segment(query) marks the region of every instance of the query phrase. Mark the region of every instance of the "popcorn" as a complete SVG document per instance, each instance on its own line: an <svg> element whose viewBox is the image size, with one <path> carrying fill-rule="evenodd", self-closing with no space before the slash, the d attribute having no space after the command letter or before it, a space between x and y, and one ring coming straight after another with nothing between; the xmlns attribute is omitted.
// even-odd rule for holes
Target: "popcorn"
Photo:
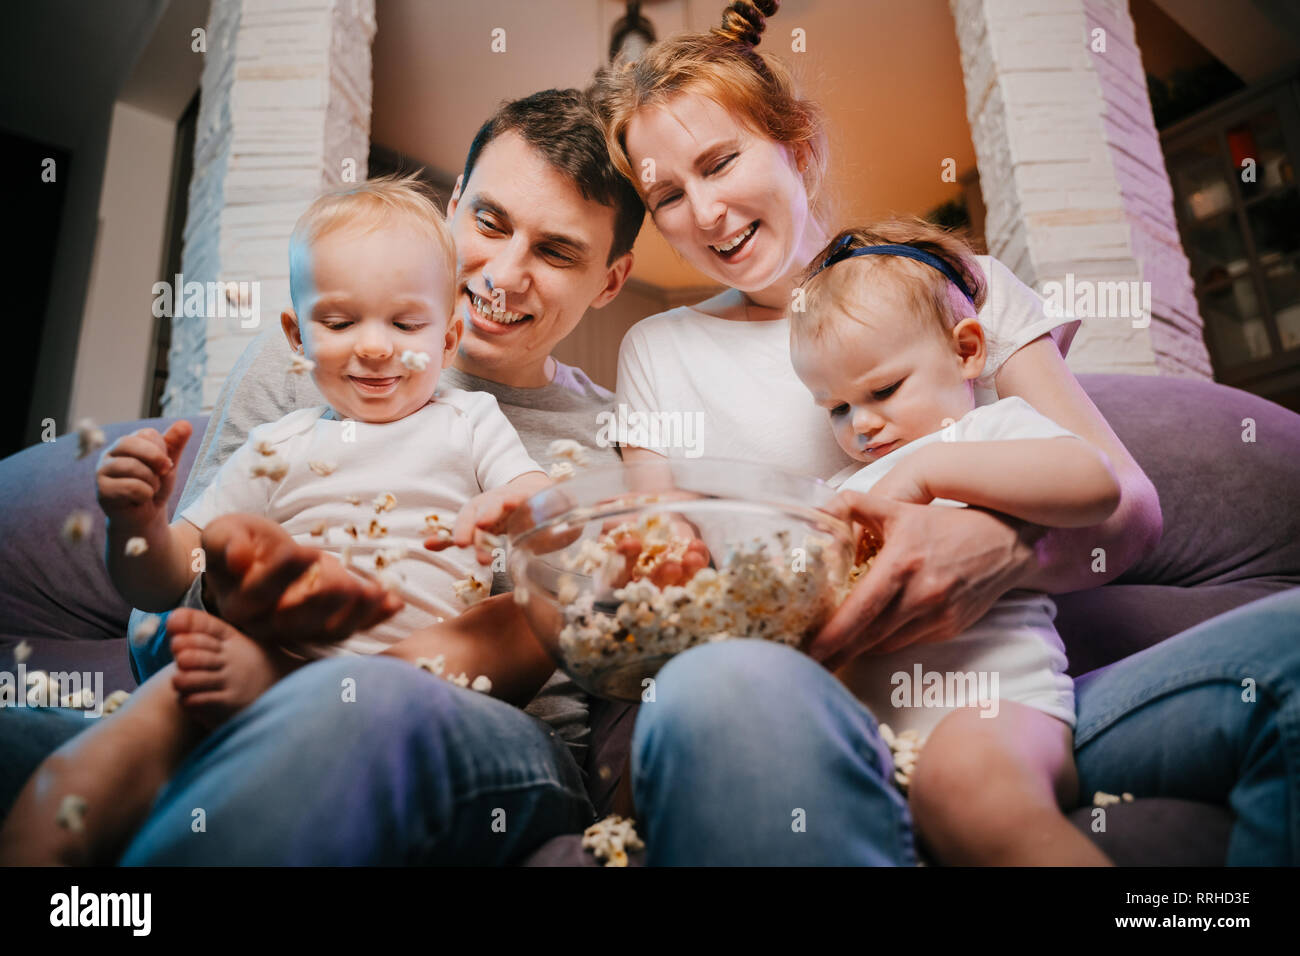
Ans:
<svg viewBox="0 0 1300 956"><path fill-rule="evenodd" d="M20 641L14 650L14 661L16 664L25 662L30 658L32 649L30 643L25 639Z"/></svg>
<svg viewBox="0 0 1300 956"><path fill-rule="evenodd" d="M441 522L439 513L431 513L424 516L426 530L430 536L442 540L450 540L453 534L453 528Z"/></svg>
<svg viewBox="0 0 1300 956"><path fill-rule="evenodd" d="M1131 793L1125 792L1120 795L1111 794L1101 791L1095 791L1093 798L1093 805L1103 807L1125 802L1134 802L1134 797Z"/></svg>
<svg viewBox="0 0 1300 956"><path fill-rule="evenodd" d="M375 556L375 565L376 569L382 569L391 567L391 565L405 557L407 552L405 547L398 546L379 550Z"/></svg>
<svg viewBox="0 0 1300 956"><path fill-rule="evenodd" d="M76 429L78 440L78 459L83 458L97 450L107 442L103 430L97 427L91 418L83 418L77 424Z"/></svg>
<svg viewBox="0 0 1300 956"><path fill-rule="evenodd" d="M268 439L264 438L259 440L254 444L254 448L260 455L268 457L275 454L275 450L274 443Z"/></svg>
<svg viewBox="0 0 1300 956"><path fill-rule="evenodd" d="M355 506L361 506L361 497L354 495L347 495L344 500L351 504Z"/></svg>
<svg viewBox="0 0 1300 956"><path fill-rule="evenodd" d="M422 351L416 351L408 349L403 351L399 359L402 365L408 369L414 371L424 371L427 367L431 359L430 355Z"/></svg>
<svg viewBox="0 0 1300 956"><path fill-rule="evenodd" d="M120 689L111 693L105 700L103 706L103 711L104 715L111 714L123 705L131 695L127 690Z"/></svg>
<svg viewBox="0 0 1300 956"><path fill-rule="evenodd" d="M154 637L161 623L161 616L151 614L144 617L137 625L132 634L132 641L138 646L142 645Z"/></svg>
<svg viewBox="0 0 1300 956"><path fill-rule="evenodd" d="M89 537L93 527L93 519L89 512L82 510L76 510L67 516L61 530L61 537L69 544L77 544Z"/></svg>
<svg viewBox="0 0 1300 956"><path fill-rule="evenodd" d="M272 453L263 460L255 463L251 469L251 476L255 478L260 477L266 477L273 481L279 481L287 474L288 466L287 462L277 454Z"/></svg>
<svg viewBox="0 0 1300 956"><path fill-rule="evenodd" d="M489 587L473 576L453 582L453 589L457 598L467 605L471 606L489 597Z"/></svg>
<svg viewBox="0 0 1300 956"><path fill-rule="evenodd" d="M445 655L439 654L433 658L417 658L415 663L417 667L439 676L441 676L445 668Z"/></svg>
<svg viewBox="0 0 1300 956"><path fill-rule="evenodd" d="M312 472L321 477L326 477L333 473L337 467L337 463L323 460L312 460L308 462L308 466Z"/></svg>
<svg viewBox="0 0 1300 956"><path fill-rule="evenodd" d="M564 459L573 464L579 466L587 464L586 450L578 441L570 439L556 439L549 444L548 451L548 456L555 459Z"/></svg>
<svg viewBox="0 0 1300 956"><path fill-rule="evenodd" d="M126 543L124 549L124 554L129 557L134 557L144 554L148 549L148 541L143 537L130 537Z"/></svg>
<svg viewBox="0 0 1300 956"><path fill-rule="evenodd" d="M574 465L570 462L566 461L562 461L551 464L549 471L549 477L555 481L562 481L573 477L575 473Z"/></svg>
<svg viewBox="0 0 1300 956"><path fill-rule="evenodd" d="M881 722L879 728L882 737L890 748L893 756L895 770L894 779L899 788L905 793L908 791L919 753L925 741L914 728L895 734L888 724Z"/></svg>
<svg viewBox="0 0 1300 956"><path fill-rule="evenodd" d="M309 373L315 368L315 362L300 353L295 353L292 357L289 372L295 374Z"/></svg>
<svg viewBox="0 0 1300 956"><path fill-rule="evenodd" d="M84 819L87 808L87 802L83 797L72 794L64 795L56 815L56 822L61 828L78 833L83 832L85 828Z"/></svg>
<svg viewBox="0 0 1300 956"><path fill-rule="evenodd" d="M388 532L388 528L380 523L377 519L372 519L369 524L366 531L367 536L372 538L385 536Z"/></svg>
<svg viewBox="0 0 1300 956"><path fill-rule="evenodd" d="M839 599L838 563L828 559L828 538L811 534L805 537L806 565L798 572L769 552L770 541L756 537L751 543L733 545L716 569L704 568L684 584L660 587L647 577L636 578L611 593L617 604L611 613L607 597L598 611L595 597L625 562L615 550L625 534L636 534L643 544L643 560L637 563L638 572L647 573L669 558L679 558L686 542L671 533L668 516L648 513L635 522L621 525L597 539L584 539L566 560L570 569L596 579L584 592L574 577L562 574L555 591L564 616L558 642L567 668L578 677L596 681L605 672L628 674L638 662L657 663L695 645L740 636L773 640L795 647L830 615ZM788 532L776 535L777 553L789 553Z"/></svg>
<svg viewBox="0 0 1300 956"><path fill-rule="evenodd" d="M472 690L483 693L490 693L493 685L491 680L485 675L478 675L469 686Z"/></svg>
<svg viewBox="0 0 1300 956"><path fill-rule="evenodd" d="M350 523L341 527L341 531L355 540L359 539L359 533L355 524Z"/></svg>
<svg viewBox="0 0 1300 956"><path fill-rule="evenodd" d="M448 677L449 681L459 687L463 688L468 687L470 682L467 673L463 672L461 674Z"/></svg>
<svg viewBox="0 0 1300 956"><path fill-rule="evenodd" d="M325 536L327 532L328 528L327 522L323 519L316 522L309 528L311 536Z"/></svg>
<svg viewBox="0 0 1300 956"><path fill-rule="evenodd" d="M60 702L60 707L71 709L84 709L94 707L95 695L91 688L83 687L77 691L64 696Z"/></svg>
<svg viewBox="0 0 1300 956"><path fill-rule="evenodd" d="M372 503L376 513L380 513L391 510L395 507L397 499L392 493L384 493L375 497Z"/></svg>
<svg viewBox="0 0 1300 956"><path fill-rule="evenodd" d="M597 859L605 859L605 866L626 867L628 862L627 851L644 849L644 844L636 832L633 818L623 818L618 815L611 815L590 826L584 831L582 839L582 848L592 850Z"/></svg>

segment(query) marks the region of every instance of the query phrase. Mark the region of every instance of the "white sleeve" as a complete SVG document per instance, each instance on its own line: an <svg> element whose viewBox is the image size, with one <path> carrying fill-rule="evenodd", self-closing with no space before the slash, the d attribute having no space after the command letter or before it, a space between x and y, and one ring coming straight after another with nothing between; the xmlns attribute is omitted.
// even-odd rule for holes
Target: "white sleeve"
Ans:
<svg viewBox="0 0 1300 956"><path fill-rule="evenodd" d="M1062 355L1066 356L1080 322L1070 314L1052 315L1040 295L1024 283L1001 262L991 256L977 256L978 261L986 274L988 291L984 305L978 312L978 318L985 332L987 353L985 368L976 384L993 390L995 377L1005 360L1025 345L1045 334L1050 334Z"/></svg>
<svg viewBox="0 0 1300 956"><path fill-rule="evenodd" d="M649 356L653 352L644 341L644 333L638 325L629 330L622 339L619 351L616 387L617 402L627 406L629 412L653 413L661 409Z"/></svg>
<svg viewBox="0 0 1300 956"><path fill-rule="evenodd" d="M268 426L256 426L249 434L248 440L237 448L221 465L210 482L199 494L198 498L182 509L179 515L201 530L216 518L229 513L264 515L268 513L271 494L277 483L268 477L253 477L252 470L258 459L262 457L253 447L266 433Z"/></svg>
<svg viewBox="0 0 1300 956"><path fill-rule="evenodd" d="M991 441L1064 437L1079 437L1035 410L1028 402L1016 395L973 410L962 420L963 427L960 439L966 441Z"/></svg>
<svg viewBox="0 0 1300 956"><path fill-rule="evenodd" d="M476 475L481 489L486 490L502 486L525 473L536 471L545 473L545 469L531 458L517 432L501 410L494 396L485 392L466 393L470 400L456 403L458 407L467 414L470 420L472 451Z"/></svg>

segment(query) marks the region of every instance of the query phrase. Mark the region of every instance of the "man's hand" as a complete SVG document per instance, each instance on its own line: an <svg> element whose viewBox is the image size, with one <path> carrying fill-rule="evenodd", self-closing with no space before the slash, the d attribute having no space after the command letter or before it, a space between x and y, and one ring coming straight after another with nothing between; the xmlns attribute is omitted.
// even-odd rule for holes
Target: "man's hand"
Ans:
<svg viewBox="0 0 1300 956"><path fill-rule="evenodd" d="M201 542L206 555L206 582L210 585L204 596L210 596L220 617L254 639L281 646L337 643L358 631L374 627L401 609L403 601L377 584L350 574L333 556L296 543L278 524L258 516L234 514L217 518L204 529Z"/></svg>
<svg viewBox="0 0 1300 956"><path fill-rule="evenodd" d="M863 652L888 653L914 643L936 642L951 639L982 617L1002 594L1020 585L1036 567L1034 543L1045 529L973 508L944 508L898 502L883 496L844 491L825 510L866 527L884 542L868 571L806 650L833 671Z"/></svg>

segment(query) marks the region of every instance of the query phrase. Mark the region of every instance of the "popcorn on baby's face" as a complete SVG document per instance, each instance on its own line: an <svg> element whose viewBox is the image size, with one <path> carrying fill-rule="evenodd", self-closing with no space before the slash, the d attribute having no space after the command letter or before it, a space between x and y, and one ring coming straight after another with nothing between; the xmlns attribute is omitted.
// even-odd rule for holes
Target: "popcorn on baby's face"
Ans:
<svg viewBox="0 0 1300 956"><path fill-rule="evenodd" d="M447 305L453 296L454 280L435 241L413 226L396 218L370 230L344 225L321 236L308 248L294 249L295 266L302 269L302 282L294 285L295 313L286 312L281 321L291 346L300 346L314 365L310 373L322 395L339 417L378 423L398 420L419 410L432 399L442 370L453 359L462 328L461 320L450 315Z"/></svg>
<svg viewBox="0 0 1300 956"><path fill-rule="evenodd" d="M921 313L900 283L887 280L870 283L870 295L826 304L819 336L796 335L791 351L795 370L816 401L828 411L831 427L841 448L856 461L871 462L964 416L975 407L972 383L984 367L983 335L977 319L966 320L947 334L934 316ZM978 355L970 354L974 338L978 338ZM832 268L853 268L854 264L844 263Z"/></svg>

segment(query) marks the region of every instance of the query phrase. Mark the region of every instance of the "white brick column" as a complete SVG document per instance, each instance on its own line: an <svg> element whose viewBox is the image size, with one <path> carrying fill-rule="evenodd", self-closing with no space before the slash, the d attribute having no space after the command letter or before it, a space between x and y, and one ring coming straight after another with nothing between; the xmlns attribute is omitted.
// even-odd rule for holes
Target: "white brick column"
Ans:
<svg viewBox="0 0 1300 956"><path fill-rule="evenodd" d="M270 322L278 325L280 311L289 305L288 239L294 223L309 201L327 185L366 178L371 115L371 44L375 31L374 0L213 0L208 24L188 216L183 237L182 272L185 282L257 282L258 317L207 314L197 317L175 307L164 415L192 415L212 408L223 381L249 340Z"/></svg>
<svg viewBox="0 0 1300 956"><path fill-rule="evenodd" d="M1147 328L1142 318L1085 315L1068 359L1071 369L1212 377L1188 263L1177 232L1172 193L1154 122L1127 0L950 0L960 45L968 113L987 211L986 234L989 252L1005 262L1023 281L1042 292L1058 281L1065 292L1089 285L1104 295L1108 283L1149 282L1151 314Z"/></svg>

